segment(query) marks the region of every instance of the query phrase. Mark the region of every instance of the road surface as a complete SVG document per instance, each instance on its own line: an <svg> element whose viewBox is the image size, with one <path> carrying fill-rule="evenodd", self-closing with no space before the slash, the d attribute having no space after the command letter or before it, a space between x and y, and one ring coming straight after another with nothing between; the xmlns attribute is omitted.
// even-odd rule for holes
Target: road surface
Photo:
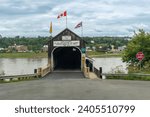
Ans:
<svg viewBox="0 0 150 117"><path fill-rule="evenodd" d="M84 100L82 99L91 100L110 100L135 99L135 100L150 99L150 83L149 81L145 81L115 80L102 80L98 79L92 80L84 78L82 73L78 72L55 72L50 74L46 77L46 78L38 80L28 81L23 81L19 82L9 83L0 84L0 99L3 100L55 100Z"/></svg>

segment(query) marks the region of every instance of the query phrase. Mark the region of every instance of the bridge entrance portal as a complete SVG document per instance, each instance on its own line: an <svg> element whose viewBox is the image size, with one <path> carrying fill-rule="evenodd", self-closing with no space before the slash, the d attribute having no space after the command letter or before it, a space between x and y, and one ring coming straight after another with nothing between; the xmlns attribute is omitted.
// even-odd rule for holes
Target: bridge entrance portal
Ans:
<svg viewBox="0 0 150 117"><path fill-rule="evenodd" d="M75 69L81 70L81 53L79 49L75 47L58 47L56 48L55 48L52 54L54 55L52 55L53 57L53 62L54 70L65 70L63 69L68 70L77 70Z"/></svg>
<svg viewBox="0 0 150 117"><path fill-rule="evenodd" d="M48 43L48 63L50 66L51 71L56 70L63 70L61 71L68 70L78 70L83 71L83 68L85 64L85 57L86 51L85 46L86 42L80 37L76 34L67 28L65 29L57 35L49 40Z"/></svg>

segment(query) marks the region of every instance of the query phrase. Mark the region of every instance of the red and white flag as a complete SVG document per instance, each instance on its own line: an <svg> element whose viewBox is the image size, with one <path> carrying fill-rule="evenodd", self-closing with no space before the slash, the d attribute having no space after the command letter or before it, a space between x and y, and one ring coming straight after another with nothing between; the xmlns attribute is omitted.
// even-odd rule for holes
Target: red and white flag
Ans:
<svg viewBox="0 0 150 117"><path fill-rule="evenodd" d="M82 22L78 23L75 27L76 28L82 27Z"/></svg>
<svg viewBox="0 0 150 117"><path fill-rule="evenodd" d="M67 11L64 11L64 12L58 15L57 19L59 19L59 18L67 16Z"/></svg>

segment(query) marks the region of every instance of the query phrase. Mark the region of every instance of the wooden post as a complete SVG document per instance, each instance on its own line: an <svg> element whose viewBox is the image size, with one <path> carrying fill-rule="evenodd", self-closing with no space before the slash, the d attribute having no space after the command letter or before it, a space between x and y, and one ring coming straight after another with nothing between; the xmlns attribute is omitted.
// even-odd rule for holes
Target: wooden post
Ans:
<svg viewBox="0 0 150 117"><path fill-rule="evenodd" d="M41 77L42 75L42 68L38 68L38 77Z"/></svg>
<svg viewBox="0 0 150 117"><path fill-rule="evenodd" d="M85 63L85 56L82 56L82 61L81 70L84 71Z"/></svg>
<svg viewBox="0 0 150 117"><path fill-rule="evenodd" d="M89 79L89 76L90 72L89 74L90 70L88 66L87 69L87 75Z"/></svg>
<svg viewBox="0 0 150 117"><path fill-rule="evenodd" d="M99 68L100 77L102 80L102 67Z"/></svg>
<svg viewBox="0 0 150 117"><path fill-rule="evenodd" d="M34 74L37 74L37 69L34 69Z"/></svg>

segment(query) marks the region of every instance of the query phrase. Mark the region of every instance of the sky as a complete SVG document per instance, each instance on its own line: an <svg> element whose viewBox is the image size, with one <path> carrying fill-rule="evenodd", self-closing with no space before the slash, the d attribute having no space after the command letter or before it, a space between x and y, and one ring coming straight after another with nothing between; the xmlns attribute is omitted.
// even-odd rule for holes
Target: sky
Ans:
<svg viewBox="0 0 150 117"><path fill-rule="evenodd" d="M67 18L68 28L80 36L81 36L81 28L75 29L74 28L79 22L83 21L83 36L92 36L90 37L97 36L132 36L134 31L136 31L139 29L143 29L148 32L150 31L150 0L41 0L0 0L0 35L9 37L18 35L21 36L33 37L42 36L50 36L49 29L51 20L52 21L53 27L53 36L54 36L66 28L66 18L64 17L57 19L58 15L66 10L67 12Z"/></svg>

